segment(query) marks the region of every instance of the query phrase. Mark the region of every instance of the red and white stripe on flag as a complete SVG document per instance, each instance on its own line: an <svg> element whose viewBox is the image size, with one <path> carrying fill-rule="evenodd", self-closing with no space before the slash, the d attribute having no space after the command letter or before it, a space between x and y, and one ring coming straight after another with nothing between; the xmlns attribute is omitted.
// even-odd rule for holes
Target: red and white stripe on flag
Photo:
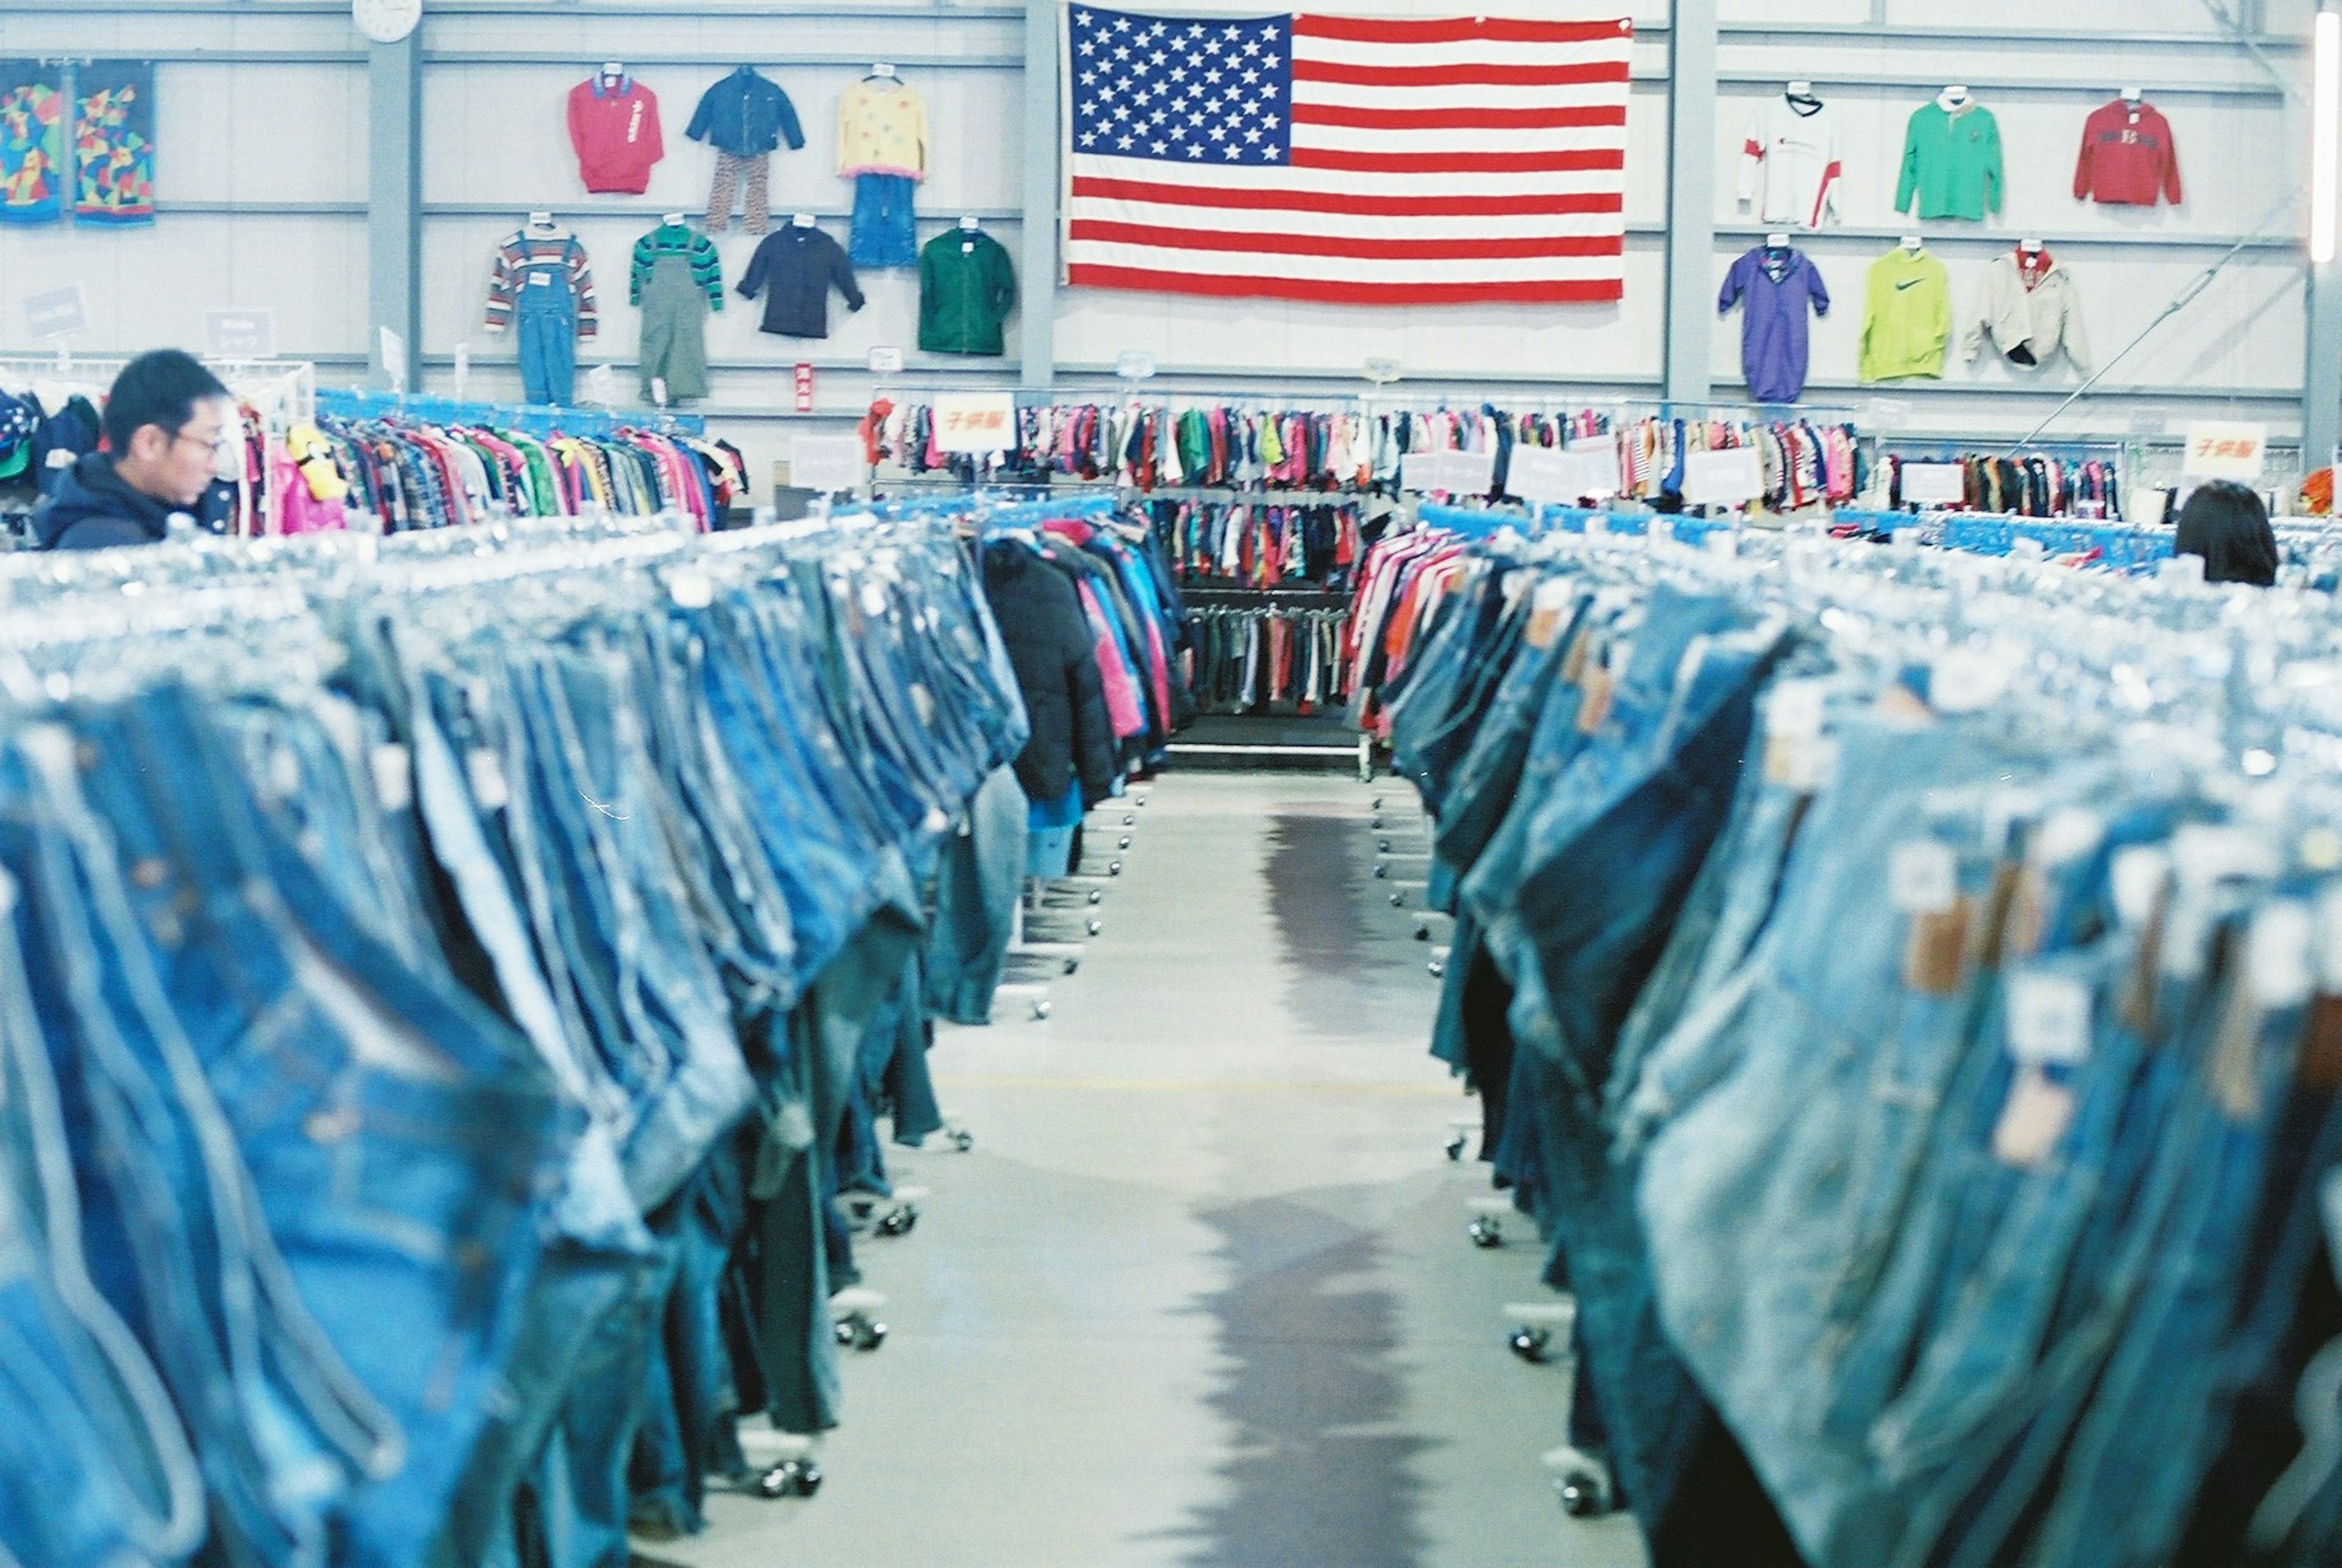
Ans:
<svg viewBox="0 0 2342 1568"><path fill-rule="evenodd" d="M1631 21L1560 22L1510 18L1255 17L1220 22L1067 5L1064 215L1066 281L1073 285L1386 305L1486 302L1605 303L1623 297L1626 120L1633 32Z"/></svg>

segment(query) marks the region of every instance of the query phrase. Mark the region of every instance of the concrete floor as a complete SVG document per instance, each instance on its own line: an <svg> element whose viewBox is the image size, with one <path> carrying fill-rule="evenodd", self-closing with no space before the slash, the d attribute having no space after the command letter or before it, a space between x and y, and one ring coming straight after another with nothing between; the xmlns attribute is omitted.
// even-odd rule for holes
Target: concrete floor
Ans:
<svg viewBox="0 0 2342 1568"><path fill-rule="evenodd" d="M1370 791L1352 780L1306 775L1186 774L1155 784L1079 974L1057 981L1047 1022L1004 1003L999 1025L945 1032L932 1057L946 1105L976 1136L973 1153L906 1155L893 1174L934 1189L911 1235L856 1243L867 1283L889 1294L884 1349L846 1358L845 1425L822 1445L826 1484L810 1502L715 1497L706 1535L647 1548L638 1562L700 1568L1631 1568L1644 1560L1631 1523L1568 1521L1536 1462L1565 1433L1567 1370L1524 1363L1506 1349L1503 1303L1544 1297L1534 1241L1483 1252L1466 1241L1466 1199L1486 1193L1485 1168L1444 1157L1449 1119L1474 1108L1426 1048L1436 992L1411 924L1371 876Z"/></svg>

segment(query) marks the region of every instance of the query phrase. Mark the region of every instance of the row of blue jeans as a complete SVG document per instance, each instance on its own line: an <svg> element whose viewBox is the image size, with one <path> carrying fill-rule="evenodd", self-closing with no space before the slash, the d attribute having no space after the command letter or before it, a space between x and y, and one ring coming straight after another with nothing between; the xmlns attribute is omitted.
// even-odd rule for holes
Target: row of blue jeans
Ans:
<svg viewBox="0 0 2342 1568"><path fill-rule="evenodd" d="M315 573L297 660L205 638L55 655L77 696L13 714L0 742L0 1563L50 1568L145 1563L616 1568L630 1529L692 1530L710 1478L740 1469L735 1422L759 1410L786 1431L819 1433L838 1420L828 1293L854 1275L840 1188L885 1185L876 1118L910 1142L940 1125L926 1066L926 954L967 946L955 907L987 927L1006 917L977 894L929 908L970 804L999 794L1026 720L972 565L946 534L912 528L876 540L822 534L692 563L701 593L615 562L548 590L365 588Z"/></svg>
<svg viewBox="0 0 2342 1568"><path fill-rule="evenodd" d="M2342 1154L2342 1016L2313 957L2342 927L2328 843L2342 801L2301 798L2249 824L2226 780L2115 752L2112 724L1931 699L1929 669L1857 653L1841 614L1818 615L1754 583L1604 553L1530 559L1486 550L1387 684L1396 768L1416 783L1436 822L1432 896L1457 915L1434 1048L1481 1090L1493 1173L1552 1243L1546 1277L1577 1300L1573 1443L1605 1458L1657 1563L1922 1568L2333 1562L2342 1489L2292 1423L2296 1384L2313 1351L2342 1330L2317 1192ZM2260 1502L2289 1464L2299 1505L2274 1525Z"/></svg>

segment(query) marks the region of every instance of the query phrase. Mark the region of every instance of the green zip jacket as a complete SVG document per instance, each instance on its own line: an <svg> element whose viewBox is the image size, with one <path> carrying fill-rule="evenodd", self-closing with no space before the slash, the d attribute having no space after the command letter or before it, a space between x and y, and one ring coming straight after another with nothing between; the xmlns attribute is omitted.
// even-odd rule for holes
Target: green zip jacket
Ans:
<svg viewBox="0 0 2342 1568"><path fill-rule="evenodd" d="M923 352L996 355L1005 353L1002 326L1017 295L1014 273L1006 249L986 234L953 228L927 243L919 255L920 297L918 346Z"/></svg>
<svg viewBox="0 0 2342 1568"><path fill-rule="evenodd" d="M1942 262L1923 249L1915 255L1899 247L1876 261L1869 269L1864 325L1860 343L1859 378L1865 383L1911 376L1941 377L1951 335L1951 311L1947 273Z"/></svg>
<svg viewBox="0 0 2342 1568"><path fill-rule="evenodd" d="M2004 181L2000 137L1992 113L1971 100L1957 111L1947 111L1938 101L1920 107L1910 115L1895 208L1898 214L1910 210L1916 195L1918 218L1957 218L1979 221L2001 209Z"/></svg>

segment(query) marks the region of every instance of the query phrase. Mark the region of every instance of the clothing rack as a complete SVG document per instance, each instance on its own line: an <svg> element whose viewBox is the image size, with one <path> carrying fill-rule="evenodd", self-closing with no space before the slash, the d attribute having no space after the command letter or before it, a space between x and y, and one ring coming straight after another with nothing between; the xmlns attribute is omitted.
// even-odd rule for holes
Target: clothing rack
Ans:
<svg viewBox="0 0 2342 1568"><path fill-rule="evenodd" d="M1205 406L1245 408L1275 406L1297 409L1306 406L1356 407L1366 401L1365 394L1302 391L1286 393L1248 388L1241 393L1158 390L1148 392L1145 382L1109 385L1100 385L1032 386L946 386L896 383L881 378L873 392L874 399L928 401L939 396L1011 395L1020 408L1061 403L1086 405L1120 405L1131 403L1194 404Z"/></svg>

